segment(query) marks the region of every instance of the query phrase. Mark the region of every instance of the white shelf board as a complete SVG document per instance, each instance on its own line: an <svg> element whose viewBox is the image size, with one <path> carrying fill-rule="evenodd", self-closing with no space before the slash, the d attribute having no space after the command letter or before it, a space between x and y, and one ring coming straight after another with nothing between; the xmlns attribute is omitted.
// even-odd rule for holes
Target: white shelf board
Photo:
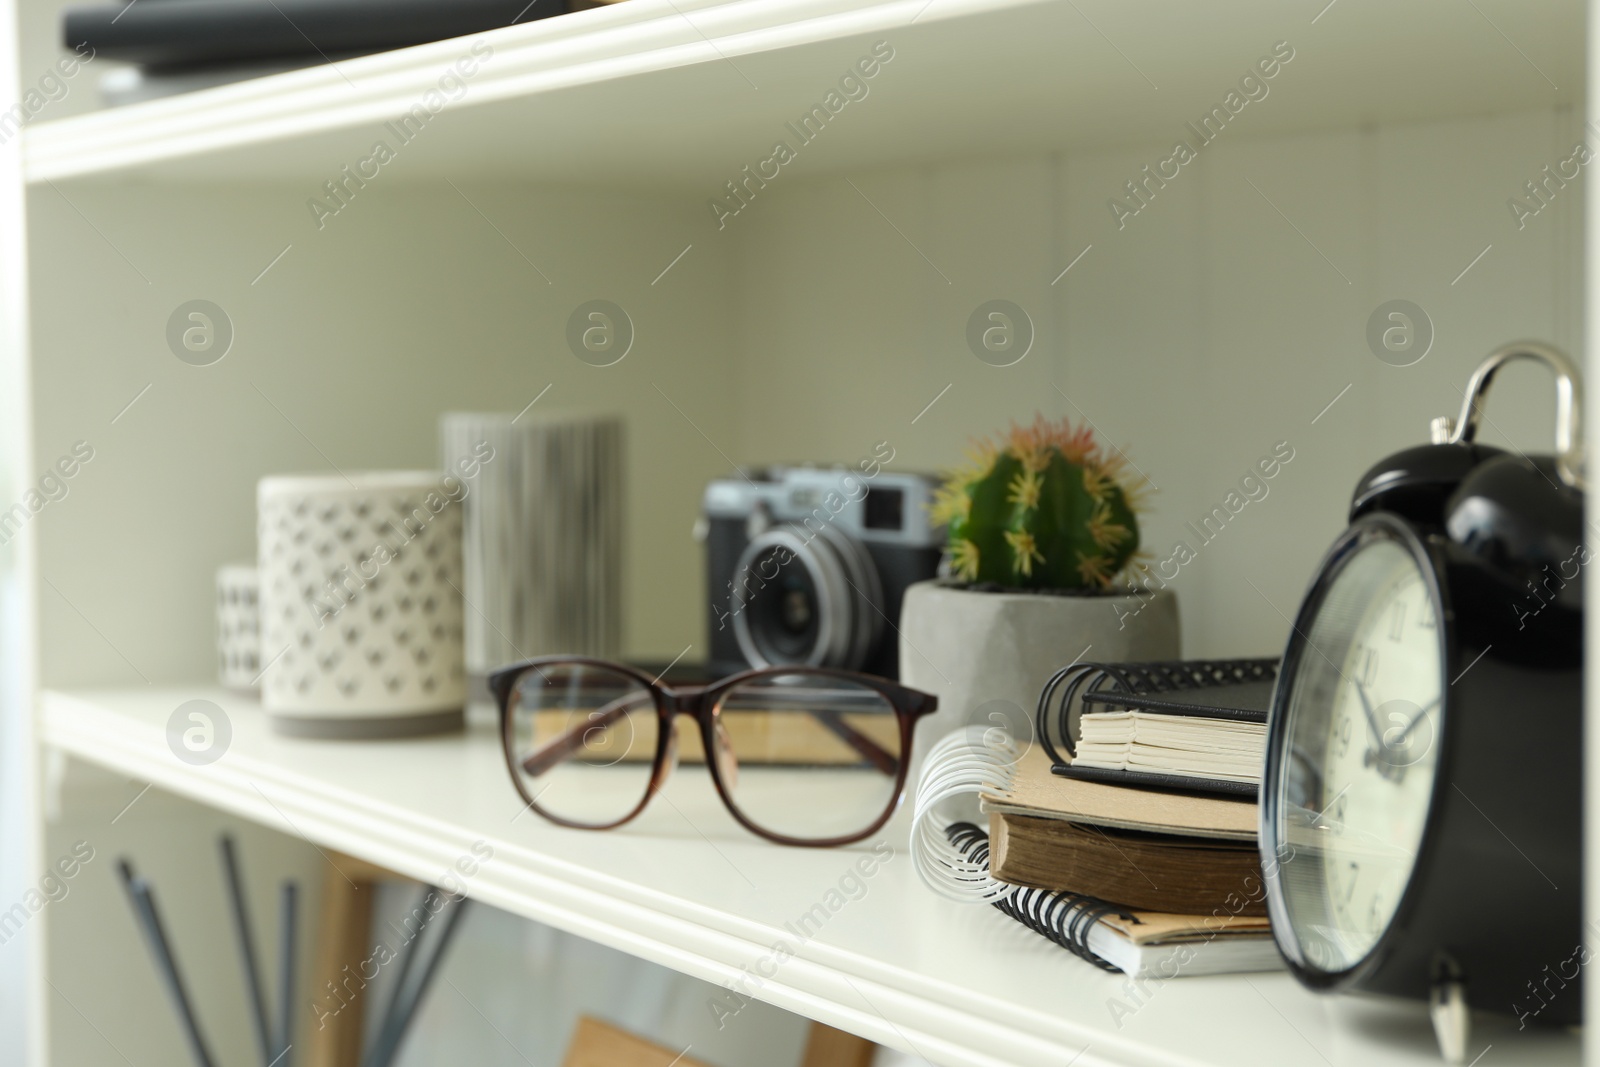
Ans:
<svg viewBox="0 0 1600 1067"><path fill-rule="evenodd" d="M1314 997L1282 973L1152 982L1135 1000L1123 978L1098 971L985 906L951 904L919 884L905 850L904 819L886 836L896 854L867 881L865 893L834 912L813 939L802 943L787 926L825 900L868 849L808 851L772 846L746 833L724 812L701 766L684 765L634 826L605 833L564 830L520 812L493 727L480 724L459 735L394 742L314 742L277 737L254 700L200 687L42 694L41 742L199 802L432 882L480 842L494 853L465 884L473 898L716 983L742 978L741 968L763 966L781 941L797 950L758 991L759 998L944 1065L1270 1067L1323 1060L1337 1067L1391 1067L1438 1062L1422 1006L1369 999ZM198 697L223 707L233 728L231 745L219 761L203 767L180 762L168 748L165 730L175 707ZM1472 1050L1493 1043L1495 1061L1533 1067L1578 1062L1580 1040L1568 1031L1516 1030L1512 1019L1481 1021ZM1110 1006L1114 998L1135 1010L1117 1025Z"/></svg>
<svg viewBox="0 0 1600 1067"><path fill-rule="evenodd" d="M1516 0L1302 3L1256 0L1122 3L1110 0L631 0L624 4L160 100L38 124L24 132L24 166L29 182L95 177L212 181L306 181L309 195L385 138L399 157L382 170L416 180L465 175L613 186L679 187L708 198L786 139L800 158L783 169L818 174L932 159L981 158L1091 145L1173 143L1282 39L1296 56L1268 85L1269 94L1240 113L1228 137L1509 112L1580 101L1584 67L1581 0L1525 5ZM460 100L445 106L413 142L402 146L383 127L416 103L475 41L494 48ZM785 131L879 40L889 41L896 56L810 145Z"/></svg>

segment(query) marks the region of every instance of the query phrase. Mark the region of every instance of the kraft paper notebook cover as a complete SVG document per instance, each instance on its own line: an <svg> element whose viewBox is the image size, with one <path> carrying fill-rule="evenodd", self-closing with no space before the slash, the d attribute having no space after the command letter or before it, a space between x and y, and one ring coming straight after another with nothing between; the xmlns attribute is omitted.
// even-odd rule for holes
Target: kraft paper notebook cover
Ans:
<svg viewBox="0 0 1600 1067"><path fill-rule="evenodd" d="M1266 722L1276 675L1276 660L1242 660L1073 665L1059 673L1047 688L1040 709L1040 732L1057 775L1090 780L1253 797L1259 788L1265 746Z"/></svg>
<svg viewBox="0 0 1600 1067"><path fill-rule="evenodd" d="M986 790L980 796L982 810L1042 818L1061 819L1083 824L1154 833L1254 842L1257 834L1257 805L1250 800L1139 788L1053 774L1049 757L1037 746L1024 754L1014 768L1009 787Z"/></svg>
<svg viewBox="0 0 1600 1067"><path fill-rule="evenodd" d="M1251 801L1096 782L1053 775L1048 757L1037 748L1025 752L1012 770L1009 787L983 791L979 806L990 818L992 876L1008 883L1084 894L1147 910L1209 913L1259 882L1259 859L1256 851L1257 805ZM1255 900L1247 913L1264 915L1264 908Z"/></svg>

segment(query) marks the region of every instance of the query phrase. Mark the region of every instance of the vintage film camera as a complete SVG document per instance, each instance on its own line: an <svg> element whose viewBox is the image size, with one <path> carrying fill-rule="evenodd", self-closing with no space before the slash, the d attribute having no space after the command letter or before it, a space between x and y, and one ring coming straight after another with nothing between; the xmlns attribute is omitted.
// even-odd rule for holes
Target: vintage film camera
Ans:
<svg viewBox="0 0 1600 1067"><path fill-rule="evenodd" d="M914 582L935 577L941 555L944 531L930 522L927 509L936 483L930 476L885 471L878 462L864 461L859 468L771 467L713 481L706 488L698 534L705 542L710 605L710 669L720 675L753 667L780 665L829 666L896 678L898 663L896 626L905 589Z"/></svg>

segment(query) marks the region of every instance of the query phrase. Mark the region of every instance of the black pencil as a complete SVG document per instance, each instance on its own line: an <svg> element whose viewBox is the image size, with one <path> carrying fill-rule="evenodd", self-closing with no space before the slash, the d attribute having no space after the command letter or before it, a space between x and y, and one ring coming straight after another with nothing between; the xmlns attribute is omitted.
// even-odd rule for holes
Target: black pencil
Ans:
<svg viewBox="0 0 1600 1067"><path fill-rule="evenodd" d="M434 974L446 953L453 934L468 904L467 897L458 897L447 906L451 912L434 941L434 945L422 972L412 984L410 989L397 992L397 1002L392 1006L390 1016L385 1021L386 1034L381 1034L370 1067L388 1067L394 1058L429 986Z"/></svg>
<svg viewBox="0 0 1600 1067"><path fill-rule="evenodd" d="M280 937L279 1056L270 1067L291 1067L293 1042L293 1005L296 981L297 901L297 885L292 882L284 882L281 892Z"/></svg>
<svg viewBox="0 0 1600 1067"><path fill-rule="evenodd" d="M199 1067L214 1067L214 1062L201 1034L183 981L162 924L152 890L146 880L135 875L128 861L124 859L118 864L121 877L158 970L168 988L193 1057Z"/></svg>
<svg viewBox="0 0 1600 1067"><path fill-rule="evenodd" d="M255 946L232 836L224 833L219 840L227 891L229 895L235 932L260 1050L262 1067L272 1067L273 1037L270 1028Z"/></svg>
<svg viewBox="0 0 1600 1067"><path fill-rule="evenodd" d="M404 944L400 945L397 955L400 961L398 971L393 981L393 989L386 1008L374 1033L372 1045L363 1061L363 1067L369 1067L377 1062L378 1053L386 1044L400 1004L404 995L410 970L420 949L420 942L427 927L435 913L434 904L440 894L436 886L429 885L424 888L420 902L411 914L419 916L415 930Z"/></svg>

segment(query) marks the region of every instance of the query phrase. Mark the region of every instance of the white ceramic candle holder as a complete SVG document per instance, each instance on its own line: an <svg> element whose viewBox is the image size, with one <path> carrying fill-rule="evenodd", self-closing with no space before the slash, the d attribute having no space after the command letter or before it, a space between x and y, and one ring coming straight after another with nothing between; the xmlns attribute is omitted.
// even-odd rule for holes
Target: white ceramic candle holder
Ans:
<svg viewBox="0 0 1600 1067"><path fill-rule="evenodd" d="M302 736L357 737L413 735L460 727L466 695L462 629L461 560L462 505L468 484L437 472L387 471L329 475L275 476L262 479L258 487L258 557L261 585L262 702L279 732Z"/></svg>
<svg viewBox="0 0 1600 1067"><path fill-rule="evenodd" d="M260 648L259 574L255 565L224 565L216 571L216 591L217 643L219 682L224 688L253 692L261 669Z"/></svg>

